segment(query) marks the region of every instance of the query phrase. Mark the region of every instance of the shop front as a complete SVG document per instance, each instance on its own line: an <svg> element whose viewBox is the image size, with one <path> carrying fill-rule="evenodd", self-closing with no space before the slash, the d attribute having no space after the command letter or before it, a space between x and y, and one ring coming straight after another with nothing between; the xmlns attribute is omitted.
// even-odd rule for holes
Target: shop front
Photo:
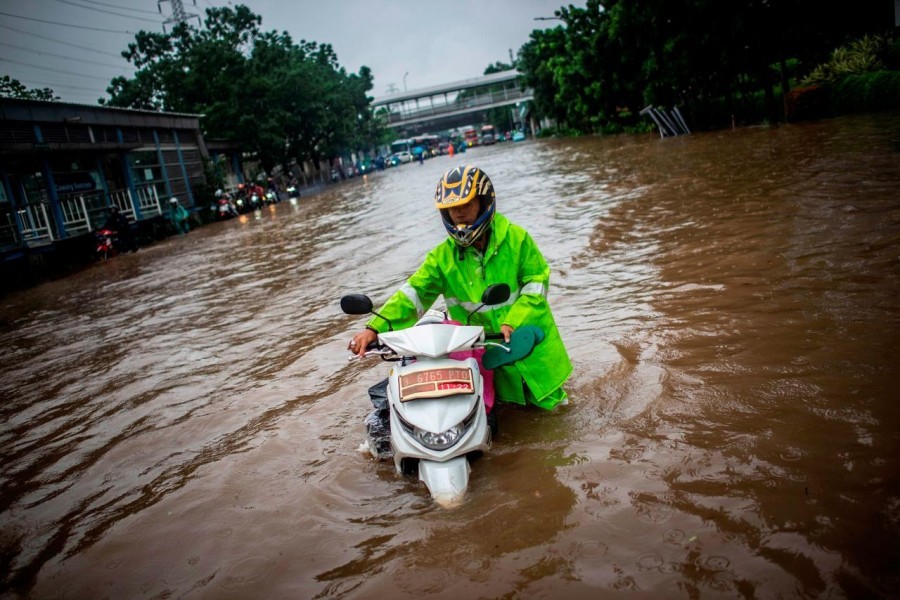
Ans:
<svg viewBox="0 0 900 600"><path fill-rule="evenodd" d="M0 257L4 263L34 252L52 252L64 241L91 235L105 220L114 205L139 228L148 222L161 220L168 197L176 196L185 208L194 209L204 199L194 197L205 187L204 162L209 158L199 126L199 115L162 113L44 101L1 98L0 106Z"/></svg>

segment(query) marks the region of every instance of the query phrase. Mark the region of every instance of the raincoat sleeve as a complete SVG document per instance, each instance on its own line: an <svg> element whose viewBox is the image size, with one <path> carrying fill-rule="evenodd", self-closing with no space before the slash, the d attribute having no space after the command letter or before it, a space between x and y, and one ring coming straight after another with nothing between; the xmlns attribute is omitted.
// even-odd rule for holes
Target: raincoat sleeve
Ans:
<svg viewBox="0 0 900 600"><path fill-rule="evenodd" d="M518 273L519 295L503 320L505 324L517 328L527 323L533 323L540 320L538 317L547 311L547 295L549 284L550 269L538 247L529 234L525 234L520 248Z"/></svg>
<svg viewBox="0 0 900 600"><path fill-rule="evenodd" d="M443 293L445 286L445 281L435 250L432 250L419 268L406 282L385 304L378 313L390 321L394 330L410 327L431 307L439 295ZM367 326L372 328L380 333L389 330L388 322L376 316L368 322Z"/></svg>

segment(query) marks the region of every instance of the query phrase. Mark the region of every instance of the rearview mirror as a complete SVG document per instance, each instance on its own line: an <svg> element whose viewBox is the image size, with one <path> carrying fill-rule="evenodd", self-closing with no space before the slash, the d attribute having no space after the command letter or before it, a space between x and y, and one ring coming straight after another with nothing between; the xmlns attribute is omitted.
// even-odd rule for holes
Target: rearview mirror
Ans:
<svg viewBox="0 0 900 600"><path fill-rule="evenodd" d="M510 296L510 289L508 285L504 283L489 285L483 293L481 299L481 304L467 315L466 323L469 323L472 315L486 305L490 306L502 304L508 300Z"/></svg>
<svg viewBox="0 0 900 600"><path fill-rule="evenodd" d="M481 301L483 305L496 305L505 303L510 298L510 289L508 285L504 283L499 283L487 287L482 295Z"/></svg>
<svg viewBox="0 0 900 600"><path fill-rule="evenodd" d="M368 296L361 294L350 294L342 297L340 302L342 311L347 314L355 315L370 314L373 310L373 304Z"/></svg>

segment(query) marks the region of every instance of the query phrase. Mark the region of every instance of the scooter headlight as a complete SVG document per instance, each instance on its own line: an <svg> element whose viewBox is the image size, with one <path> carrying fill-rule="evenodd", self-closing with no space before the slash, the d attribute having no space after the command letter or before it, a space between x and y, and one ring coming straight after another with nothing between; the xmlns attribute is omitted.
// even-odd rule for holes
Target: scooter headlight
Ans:
<svg viewBox="0 0 900 600"><path fill-rule="evenodd" d="M440 451L451 447L458 442L465 430L462 423L461 423L445 431L438 433L434 433L419 429L414 427L413 435L417 441L428 449Z"/></svg>
<svg viewBox="0 0 900 600"><path fill-rule="evenodd" d="M463 421L445 431L437 433L430 432L419 428L409 423L403 419L399 418L400 423L407 433L423 446L431 450L440 451L448 449L457 443L472 426L476 420L479 408L477 403L475 407Z"/></svg>

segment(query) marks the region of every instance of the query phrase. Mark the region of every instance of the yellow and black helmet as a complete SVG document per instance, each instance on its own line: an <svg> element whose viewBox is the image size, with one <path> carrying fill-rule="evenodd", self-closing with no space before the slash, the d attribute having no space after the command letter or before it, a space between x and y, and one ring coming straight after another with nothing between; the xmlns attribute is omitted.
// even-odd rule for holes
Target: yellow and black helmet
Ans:
<svg viewBox="0 0 900 600"><path fill-rule="evenodd" d="M495 192L490 178L479 168L472 166L459 166L445 173L438 183L435 195L436 207L440 212L443 223L450 236L459 246L468 247L488 229L495 212ZM476 199L480 205L478 216L473 224L454 224L447 209L465 205Z"/></svg>

